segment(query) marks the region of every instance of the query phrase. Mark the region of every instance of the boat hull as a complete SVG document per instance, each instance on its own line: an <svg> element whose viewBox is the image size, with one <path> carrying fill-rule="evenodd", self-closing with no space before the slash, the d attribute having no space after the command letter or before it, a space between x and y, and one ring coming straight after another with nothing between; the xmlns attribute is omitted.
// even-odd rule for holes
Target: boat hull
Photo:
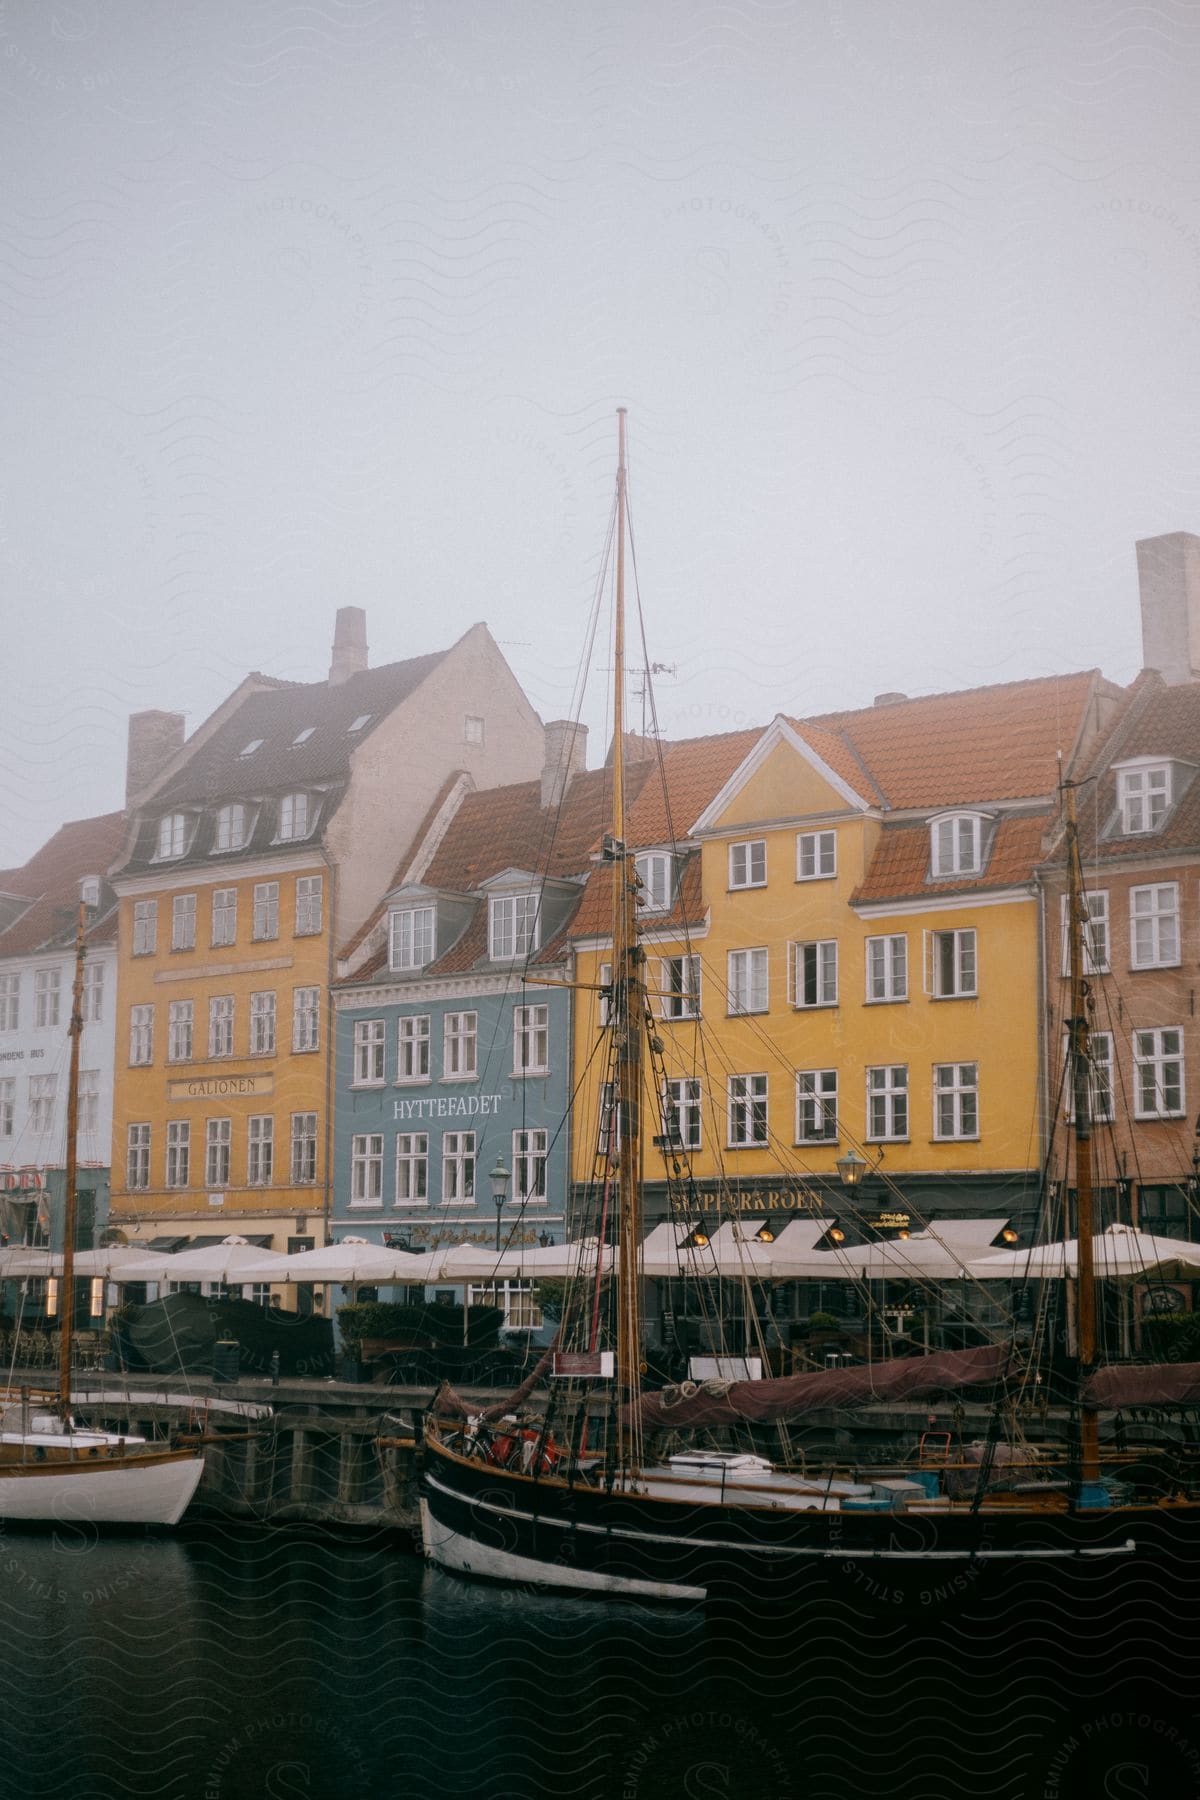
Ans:
<svg viewBox="0 0 1200 1800"><path fill-rule="evenodd" d="M1016 1568L1141 1568L1153 1561L1174 1578L1181 1554L1191 1561L1200 1546L1200 1507L1148 1505L1081 1511L1000 1503L873 1513L743 1504L737 1498L702 1503L521 1475L456 1454L429 1434L422 1494L422 1533L427 1558L458 1574L549 1589L685 1601L762 1592L781 1598L821 1585L943 1586L969 1571L973 1588L984 1573L1008 1581Z"/></svg>
<svg viewBox="0 0 1200 1800"><path fill-rule="evenodd" d="M175 1525L181 1520L198 1487L205 1466L202 1456L185 1452L162 1451L87 1462L23 1464L0 1469L0 1521L39 1523L91 1522L97 1525Z"/></svg>

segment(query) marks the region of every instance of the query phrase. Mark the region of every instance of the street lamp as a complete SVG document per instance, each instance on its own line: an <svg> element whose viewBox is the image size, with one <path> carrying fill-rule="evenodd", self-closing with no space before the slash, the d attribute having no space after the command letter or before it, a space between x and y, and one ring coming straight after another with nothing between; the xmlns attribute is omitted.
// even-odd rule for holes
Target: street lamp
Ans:
<svg viewBox="0 0 1200 1800"><path fill-rule="evenodd" d="M851 1188L860 1184L868 1171L868 1164L850 1147L845 1155L836 1161L835 1166L839 1178L844 1185Z"/></svg>
<svg viewBox="0 0 1200 1800"><path fill-rule="evenodd" d="M498 1255L501 1247L501 1226L502 1210L506 1200L511 1173L504 1163L502 1158L498 1153L496 1162L489 1175L492 1198L496 1208L496 1232L495 1248Z"/></svg>

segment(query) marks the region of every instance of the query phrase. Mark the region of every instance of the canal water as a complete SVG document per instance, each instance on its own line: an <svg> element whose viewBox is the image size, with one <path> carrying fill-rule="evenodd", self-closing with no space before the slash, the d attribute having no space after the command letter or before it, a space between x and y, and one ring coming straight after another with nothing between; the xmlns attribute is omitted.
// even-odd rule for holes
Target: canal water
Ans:
<svg viewBox="0 0 1200 1800"><path fill-rule="evenodd" d="M288 1529L203 1527L172 1538L97 1538L85 1530L1 1535L0 1796L192 1800L406 1800L567 1796L579 1800L845 1800L961 1800L970 1794L996 1800L1180 1800L1200 1793L1200 1627L1181 1615L1171 1584L1132 1603L1092 1597L1067 1606L1016 1571L1000 1592L982 1596L963 1578L902 1595L874 1582L805 1606L674 1610L472 1586L425 1569L404 1537L335 1538Z"/></svg>

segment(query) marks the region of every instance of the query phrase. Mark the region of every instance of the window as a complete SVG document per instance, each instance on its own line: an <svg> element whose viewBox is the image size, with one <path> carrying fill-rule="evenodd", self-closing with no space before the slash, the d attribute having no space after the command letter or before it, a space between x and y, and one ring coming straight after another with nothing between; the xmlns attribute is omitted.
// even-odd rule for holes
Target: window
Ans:
<svg viewBox="0 0 1200 1800"><path fill-rule="evenodd" d="M934 1135L936 1139L976 1139L979 1135L978 1110L978 1065L974 1063L955 1063L934 1066Z"/></svg>
<svg viewBox="0 0 1200 1800"><path fill-rule="evenodd" d="M477 1070L477 1012L463 1012L447 1013L444 1018L443 1055L443 1078L462 1078L475 1077Z"/></svg>
<svg viewBox="0 0 1200 1800"><path fill-rule="evenodd" d="M766 885L766 844L764 839L730 844L728 855L728 885L731 890Z"/></svg>
<svg viewBox="0 0 1200 1800"><path fill-rule="evenodd" d="M174 859L183 855L186 841L186 816L182 813L175 813L161 818L159 825L156 855L157 859Z"/></svg>
<svg viewBox="0 0 1200 1800"><path fill-rule="evenodd" d="M982 818L974 814L957 814L931 820L931 874L936 878L980 873L982 868Z"/></svg>
<svg viewBox="0 0 1200 1800"><path fill-rule="evenodd" d="M279 934L279 882L256 883L253 890L253 915L252 936L253 940L265 940L277 938Z"/></svg>
<svg viewBox="0 0 1200 1800"><path fill-rule="evenodd" d="M150 1184L151 1127L149 1123L130 1123L127 1129L127 1150L126 1180L128 1190L146 1190Z"/></svg>
<svg viewBox="0 0 1200 1800"><path fill-rule="evenodd" d="M291 1182L297 1185L311 1184L316 1181L317 1115L313 1111L291 1114Z"/></svg>
<svg viewBox="0 0 1200 1800"><path fill-rule="evenodd" d="M16 1030L19 1026L19 1003L20 981L19 973L0 976L0 1030Z"/></svg>
<svg viewBox="0 0 1200 1800"><path fill-rule="evenodd" d="M229 1183L232 1122L228 1117L206 1120L205 1184L210 1189L222 1189Z"/></svg>
<svg viewBox="0 0 1200 1800"><path fill-rule="evenodd" d="M295 935L319 935L322 929L323 913L323 878L319 876L297 877L295 888Z"/></svg>
<svg viewBox="0 0 1200 1800"><path fill-rule="evenodd" d="M361 1134L352 1137L351 1178L351 1206L374 1206L382 1203L382 1180L383 1138L381 1134Z"/></svg>
<svg viewBox="0 0 1200 1800"><path fill-rule="evenodd" d="M355 734L363 730L370 721L373 715L368 713L364 713L356 716L347 729L348 735Z"/></svg>
<svg viewBox="0 0 1200 1800"><path fill-rule="evenodd" d="M209 1002L208 1053L210 1058L227 1058L233 1054L235 1003L233 996L213 996Z"/></svg>
<svg viewBox="0 0 1200 1800"><path fill-rule="evenodd" d="M1118 769L1117 787L1122 833L1128 835L1151 833L1158 830L1171 804L1171 769L1169 763L1160 765Z"/></svg>
<svg viewBox="0 0 1200 1800"><path fill-rule="evenodd" d="M300 730L292 740L292 747L297 747L309 741L315 732L315 726L308 726Z"/></svg>
<svg viewBox="0 0 1200 1800"><path fill-rule="evenodd" d="M1114 1118L1114 1085L1113 1038L1109 1032L1088 1032L1090 1066L1089 1097L1091 1119L1095 1122L1107 1122ZM1074 1117L1074 1098L1071 1082L1071 1072L1068 1061L1064 1096L1066 1117L1070 1120ZM1064 1038L1064 1057L1069 1059L1069 1039Z"/></svg>
<svg viewBox="0 0 1200 1800"><path fill-rule="evenodd" d="M767 1074L731 1075L728 1082L728 1143L730 1147L743 1147L767 1144Z"/></svg>
<svg viewBox="0 0 1200 1800"><path fill-rule="evenodd" d="M56 968L45 968L35 971L34 993L35 997L35 1015L34 1022L36 1027L54 1027L58 1025L60 1012L60 970Z"/></svg>
<svg viewBox="0 0 1200 1800"><path fill-rule="evenodd" d="M513 1280L484 1285L472 1285L469 1290L470 1304L502 1307L504 1314L504 1327L511 1330L535 1330L542 1326L544 1314L534 1300L533 1283L529 1281Z"/></svg>
<svg viewBox="0 0 1200 1800"><path fill-rule="evenodd" d="M272 1116L251 1116L248 1121L247 1181L249 1185L269 1185L272 1180L273 1171L274 1121Z"/></svg>
<svg viewBox="0 0 1200 1800"><path fill-rule="evenodd" d="M217 812L214 839L214 851L226 852L242 848L246 841L246 809L240 802L221 807Z"/></svg>
<svg viewBox="0 0 1200 1800"><path fill-rule="evenodd" d="M401 1134L396 1137L396 1205L424 1205L428 1198L428 1134Z"/></svg>
<svg viewBox="0 0 1200 1800"><path fill-rule="evenodd" d="M384 1079L385 1055L385 1021L381 1019L357 1020L354 1025L354 1085L380 1085Z"/></svg>
<svg viewBox="0 0 1200 1800"><path fill-rule="evenodd" d="M307 837L309 828L309 809L308 794L301 792L284 795L280 803L278 839L282 841L292 841Z"/></svg>
<svg viewBox="0 0 1200 1800"><path fill-rule="evenodd" d="M660 1007L662 1017L666 1019L697 1018L700 1014L700 957L693 955L662 958L660 962Z"/></svg>
<svg viewBox="0 0 1200 1800"><path fill-rule="evenodd" d="M635 872L641 884L640 902L645 911L658 912L669 911L672 903L672 857L664 851L640 855L635 860Z"/></svg>
<svg viewBox="0 0 1200 1800"><path fill-rule="evenodd" d="M674 1149L697 1150L701 1147L701 1086L698 1078L668 1079L664 1084L662 1119L662 1132L668 1152Z"/></svg>
<svg viewBox="0 0 1200 1800"><path fill-rule="evenodd" d="M390 967L397 971L422 968L431 961L434 953L435 921L435 909L431 906L397 909L391 913Z"/></svg>
<svg viewBox="0 0 1200 1800"><path fill-rule="evenodd" d="M297 1053L313 1052L319 1049L320 1011L320 989L315 986L298 987L293 990L293 1017L292 1050Z"/></svg>
<svg viewBox="0 0 1200 1800"><path fill-rule="evenodd" d="M211 905L211 945L215 947L232 946L236 940L237 888L222 888L213 890Z"/></svg>
<svg viewBox="0 0 1200 1800"><path fill-rule="evenodd" d="M153 1057L154 1005L133 1005L130 1010L130 1039L129 1062L135 1066L152 1064Z"/></svg>
<svg viewBox="0 0 1200 1800"><path fill-rule="evenodd" d="M0 1079L0 1139L10 1139L14 1136L15 1116L16 1077L5 1077Z"/></svg>
<svg viewBox="0 0 1200 1800"><path fill-rule="evenodd" d="M175 895L172 902L172 930L171 949L175 951L194 949L196 941L196 894Z"/></svg>
<svg viewBox="0 0 1200 1800"><path fill-rule="evenodd" d="M153 900L135 901L133 909L133 937L132 952L134 956L154 954L156 947L157 901Z"/></svg>
<svg viewBox="0 0 1200 1800"><path fill-rule="evenodd" d="M1176 1028L1138 1031L1134 1035L1135 1118L1144 1119L1177 1117L1184 1113L1183 1033Z"/></svg>
<svg viewBox="0 0 1200 1800"><path fill-rule="evenodd" d="M255 737L248 741L239 754L241 758L253 755L262 746L264 739L260 737Z"/></svg>
<svg viewBox="0 0 1200 1800"><path fill-rule="evenodd" d="M276 1052L276 995L274 991L253 992L250 997L250 1055L270 1055Z"/></svg>
<svg viewBox="0 0 1200 1800"><path fill-rule="evenodd" d="M836 876L836 849L837 833L831 829L817 832L798 833L797 838L797 880L827 879Z"/></svg>
<svg viewBox="0 0 1200 1800"><path fill-rule="evenodd" d="M1177 882L1130 888L1130 913L1131 966L1135 969L1178 965L1179 961L1179 891Z"/></svg>
<svg viewBox="0 0 1200 1800"><path fill-rule="evenodd" d="M866 998L868 1003L898 1002L908 998L907 939L905 933L866 938Z"/></svg>
<svg viewBox="0 0 1200 1800"><path fill-rule="evenodd" d="M837 940L793 943L790 947L790 979L792 1004L797 1008L835 1006L838 998Z"/></svg>
<svg viewBox="0 0 1200 1800"><path fill-rule="evenodd" d="M484 719L477 715L465 715L464 720L464 743L475 746L482 746L484 742Z"/></svg>
<svg viewBox="0 0 1200 1800"><path fill-rule="evenodd" d="M539 896L534 893L491 897L489 908L489 953L491 960L512 960L525 957L537 950L539 942Z"/></svg>
<svg viewBox="0 0 1200 1800"><path fill-rule="evenodd" d="M728 1014L735 1015L766 1012L768 1008L768 950L764 947L746 950L728 952Z"/></svg>
<svg viewBox="0 0 1200 1800"><path fill-rule="evenodd" d="M836 1069L796 1071L796 1140L798 1144L836 1141L838 1134L837 1103L838 1079Z"/></svg>
<svg viewBox="0 0 1200 1800"><path fill-rule="evenodd" d="M548 1026L549 1006L544 1004L514 1007L514 1052L513 1071L515 1075L532 1075L548 1073Z"/></svg>
<svg viewBox="0 0 1200 1800"><path fill-rule="evenodd" d="M906 1139L908 1135L908 1071L906 1065L887 1065L867 1069L868 1126L867 1137L873 1140Z"/></svg>
<svg viewBox="0 0 1200 1800"><path fill-rule="evenodd" d="M515 1130L512 1135L512 1151L514 1179L513 1199L524 1202L545 1202L547 1195L547 1163L548 1135L545 1129Z"/></svg>
<svg viewBox="0 0 1200 1800"><path fill-rule="evenodd" d="M48 1132L52 1128L57 1079L54 1074L30 1076L29 1091L29 1126L33 1133L40 1134Z"/></svg>
<svg viewBox="0 0 1200 1800"><path fill-rule="evenodd" d="M427 1081L430 1076L430 1015L415 1015L401 1018L398 1025L398 1082Z"/></svg>
<svg viewBox="0 0 1200 1800"><path fill-rule="evenodd" d="M175 1062L191 1060L193 1048L194 1003L190 1000L170 1002L168 1012L168 1061Z"/></svg>
<svg viewBox="0 0 1200 1800"><path fill-rule="evenodd" d="M190 1121L170 1121L167 1125L167 1136L165 1185L170 1188L187 1188L189 1179L190 1143Z"/></svg>
<svg viewBox="0 0 1200 1800"><path fill-rule="evenodd" d="M1107 891L1091 891L1082 896L1086 910L1082 931L1083 971L1088 974L1106 972L1109 967L1109 896ZM1068 896L1063 895L1060 902L1062 945L1062 973L1069 976Z"/></svg>
<svg viewBox="0 0 1200 1800"><path fill-rule="evenodd" d="M458 1133L444 1133L442 1141L442 1204L466 1203L474 1204L475 1132Z"/></svg>
<svg viewBox="0 0 1200 1800"><path fill-rule="evenodd" d="M85 1022L101 1022L103 1016L104 964L97 962L86 964L83 1000L83 1018Z"/></svg>
<svg viewBox="0 0 1200 1800"><path fill-rule="evenodd" d="M977 992L976 933L974 928L931 932L926 934L929 961L928 976L928 991L938 998L975 996Z"/></svg>

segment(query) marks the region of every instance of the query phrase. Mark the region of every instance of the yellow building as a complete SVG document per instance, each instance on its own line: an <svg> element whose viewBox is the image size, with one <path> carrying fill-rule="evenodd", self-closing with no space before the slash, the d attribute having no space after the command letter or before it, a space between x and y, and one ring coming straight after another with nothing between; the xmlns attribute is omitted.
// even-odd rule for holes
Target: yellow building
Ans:
<svg viewBox="0 0 1200 1800"><path fill-rule="evenodd" d="M332 1075L329 988L335 947L351 937L391 881L397 858L460 770L481 787L531 777L543 764L543 730L485 627L476 626L448 651L371 669L367 666L364 619L359 609L341 609L329 681L300 685L251 676L134 797L124 852L110 873L120 901L111 1221L133 1241L242 1233L282 1250L322 1241L329 1210ZM164 715L145 720L161 760ZM130 769L143 763L134 720Z"/></svg>

